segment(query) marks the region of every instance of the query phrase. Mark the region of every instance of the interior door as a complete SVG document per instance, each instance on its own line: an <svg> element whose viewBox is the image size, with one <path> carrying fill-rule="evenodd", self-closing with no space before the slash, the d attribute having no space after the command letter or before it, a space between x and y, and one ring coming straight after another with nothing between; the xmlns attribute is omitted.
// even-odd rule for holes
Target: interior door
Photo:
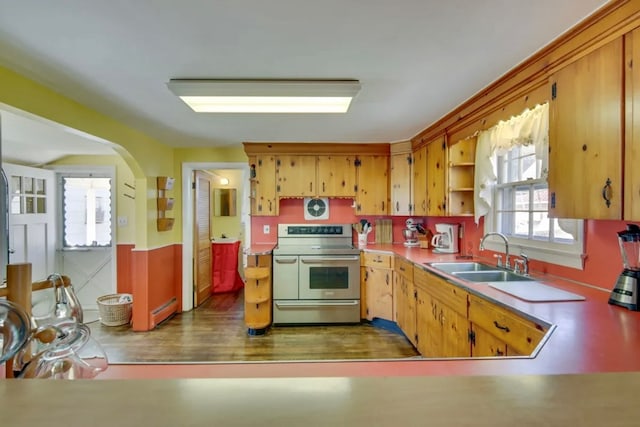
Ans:
<svg viewBox="0 0 640 427"><path fill-rule="evenodd" d="M9 183L10 202L9 207L9 263L31 262L32 266L32 277L34 281L44 279L50 274L54 272L55 258L55 175L53 171L4 163L3 168L7 176Z"/></svg>
<svg viewBox="0 0 640 427"><path fill-rule="evenodd" d="M211 228L211 190L212 184L210 175L203 171L195 170L194 175L195 190L194 199L194 275L194 307L196 307L206 300L212 293Z"/></svg>

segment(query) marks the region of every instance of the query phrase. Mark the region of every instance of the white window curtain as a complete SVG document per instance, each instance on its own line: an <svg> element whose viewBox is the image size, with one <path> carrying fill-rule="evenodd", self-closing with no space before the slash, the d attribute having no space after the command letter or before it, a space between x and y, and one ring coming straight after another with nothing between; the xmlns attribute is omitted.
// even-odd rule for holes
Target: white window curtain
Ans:
<svg viewBox="0 0 640 427"><path fill-rule="evenodd" d="M479 132L476 147L474 190L474 197L475 223L479 223L480 218L489 212L493 203L493 189L497 180L495 173L495 155L500 155L506 153L514 147L522 145L527 146L533 144L535 148L536 157L541 163L541 178L546 178L548 170L548 141L549 119L548 102L526 110L522 113L506 121L502 121L488 130Z"/></svg>

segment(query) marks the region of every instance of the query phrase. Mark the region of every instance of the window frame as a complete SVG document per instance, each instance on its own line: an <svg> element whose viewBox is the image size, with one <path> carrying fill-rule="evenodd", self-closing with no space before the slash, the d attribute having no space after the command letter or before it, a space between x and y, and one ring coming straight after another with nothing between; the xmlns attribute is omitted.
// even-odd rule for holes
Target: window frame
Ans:
<svg viewBox="0 0 640 427"><path fill-rule="evenodd" d="M494 170L499 181L493 186L492 193L493 202L484 221L484 233L499 232L508 237L511 256L520 256L523 252L530 258L553 264L584 270L584 231L585 225L583 220L576 218L575 243L566 243L532 238L533 236L531 221L529 221L528 237L524 238L512 234L510 229L507 233L500 227L501 220L500 216L504 210L499 208L503 206L503 196L504 190L527 186L530 190L542 184L548 188L548 182L546 177L538 178L530 178L518 181L505 181L504 175L513 176L512 171L505 173L501 168L501 162L514 164L514 158L503 160L500 155L494 154ZM485 249L504 253L505 249L503 241L490 238L484 244ZM536 211L531 205L528 211L531 219L532 212ZM536 176L540 176L540 166L536 165ZM522 179L522 171L518 171L518 177ZM553 227L550 226L550 233L553 234ZM518 155L517 159L521 160L523 156ZM519 166L523 164L522 160L518 162ZM508 155L510 151L501 155ZM512 212L516 212L514 205ZM554 220L550 218L550 225Z"/></svg>

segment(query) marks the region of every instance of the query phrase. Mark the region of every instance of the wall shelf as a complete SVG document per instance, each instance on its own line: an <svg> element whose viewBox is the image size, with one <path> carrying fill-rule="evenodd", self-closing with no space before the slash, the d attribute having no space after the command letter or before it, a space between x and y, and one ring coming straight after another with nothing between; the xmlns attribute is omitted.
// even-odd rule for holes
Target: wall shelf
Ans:
<svg viewBox="0 0 640 427"><path fill-rule="evenodd" d="M166 216L166 212L172 210L174 205L174 198L167 197L167 191L172 191L175 180L171 177L161 176L157 178L157 231L168 231L172 230L175 219Z"/></svg>

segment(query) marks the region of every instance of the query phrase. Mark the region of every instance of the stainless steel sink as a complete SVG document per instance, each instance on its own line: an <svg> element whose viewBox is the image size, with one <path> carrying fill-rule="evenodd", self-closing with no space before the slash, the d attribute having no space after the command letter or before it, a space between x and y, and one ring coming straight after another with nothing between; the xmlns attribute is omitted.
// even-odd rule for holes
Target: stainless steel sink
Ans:
<svg viewBox="0 0 640 427"><path fill-rule="evenodd" d="M460 272L492 271L497 270L496 266L493 266L486 264L474 262L435 262L431 263L424 263L436 269L443 271L447 273Z"/></svg>
<svg viewBox="0 0 640 427"><path fill-rule="evenodd" d="M511 282L534 281L534 279L507 271L501 270L496 270L492 271L453 271L451 274L462 279L474 282Z"/></svg>

